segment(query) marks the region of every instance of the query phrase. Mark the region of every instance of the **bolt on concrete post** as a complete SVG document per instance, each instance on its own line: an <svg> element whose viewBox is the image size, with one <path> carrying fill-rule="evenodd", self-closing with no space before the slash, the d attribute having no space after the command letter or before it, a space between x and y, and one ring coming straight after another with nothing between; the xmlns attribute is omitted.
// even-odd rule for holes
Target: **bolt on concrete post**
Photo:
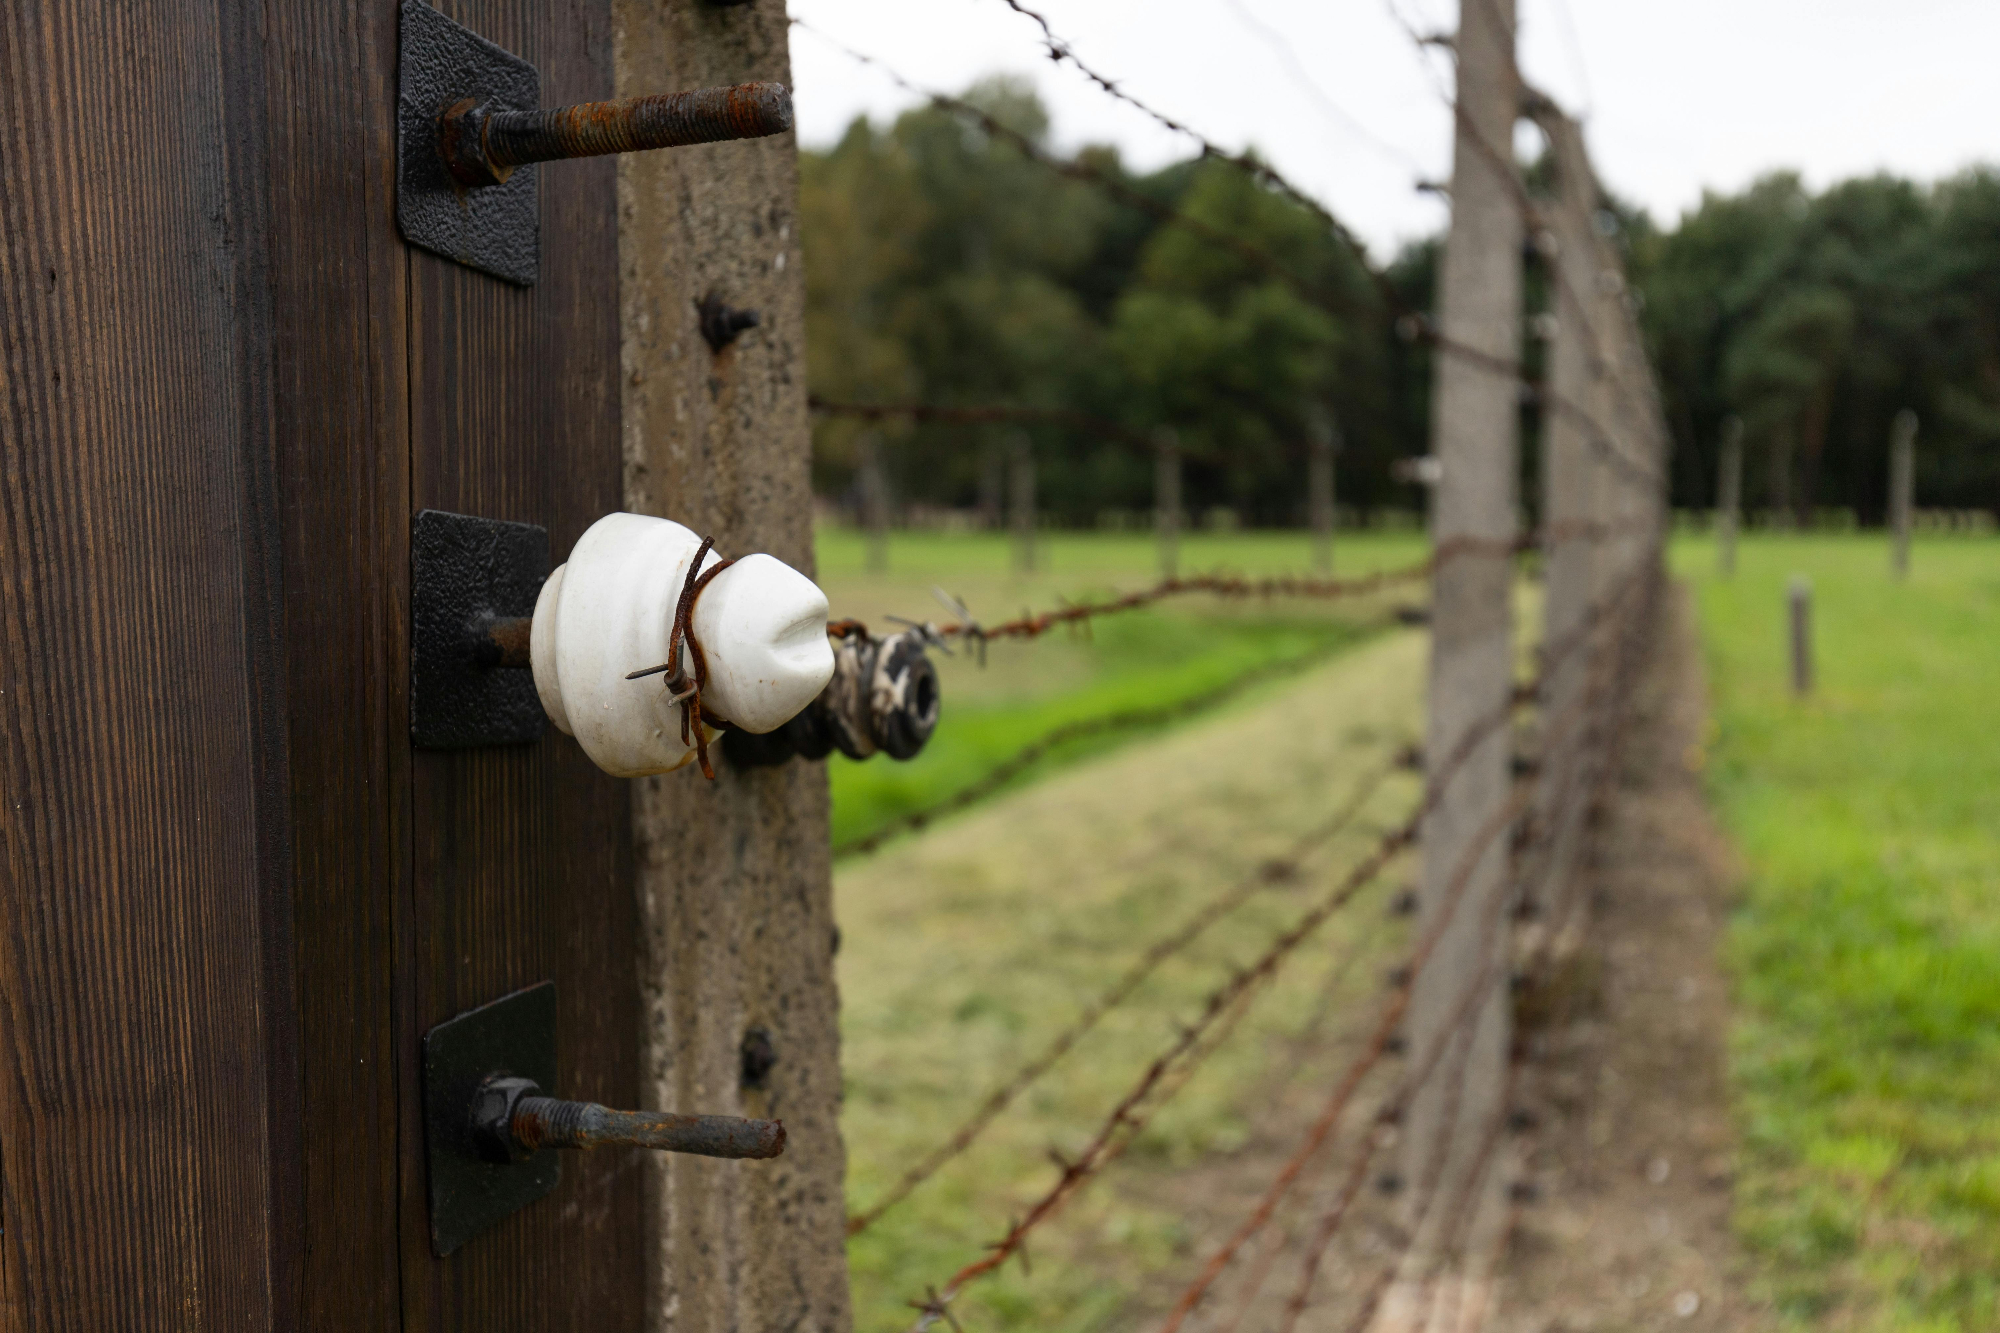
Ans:
<svg viewBox="0 0 2000 1333"><path fill-rule="evenodd" d="M1743 423L1739 417L1730 414L1722 423L1719 458L1716 527L1718 570L1723 577L1733 577L1736 566L1736 547L1741 514L1742 449Z"/></svg>
<svg viewBox="0 0 2000 1333"><path fill-rule="evenodd" d="M871 575L885 573L888 568L888 489L881 457L881 440L878 432L867 430L858 439L860 489L867 549L866 566Z"/></svg>
<svg viewBox="0 0 2000 1333"><path fill-rule="evenodd" d="M1314 410L1308 423L1309 443L1307 484L1309 519L1313 537L1313 567L1318 576L1329 576L1333 569L1333 543L1335 520L1335 462L1340 443L1339 429L1332 417L1322 410Z"/></svg>
<svg viewBox="0 0 2000 1333"><path fill-rule="evenodd" d="M1898 413L1892 426L1889 486L1889 515L1892 534L1892 573L1897 582L1906 579L1909 571L1909 551L1914 482L1914 447L1919 425L1917 415L1907 408Z"/></svg>
<svg viewBox="0 0 2000 1333"><path fill-rule="evenodd" d="M1513 664L1511 601L1516 512L1521 334L1523 218L1516 204L1511 148L1521 93L1514 61L1515 0L1465 0L1460 17L1451 222L1439 271L1440 342L1471 354L1439 354L1434 361L1432 447L1442 473L1432 493L1431 538L1441 558L1433 575L1426 769L1437 801L1423 822L1420 936L1436 940L1415 981L1406 1028L1415 1059L1449 1041L1453 1053L1411 1098L1400 1139L1404 1180L1436 1182L1433 1191L1410 1191L1408 1221L1417 1230L1408 1258L1381 1311L1385 1327L1422 1327L1433 1304L1466 1276L1447 1256L1487 1253L1507 1212L1497 1185L1503 1174L1484 1145L1500 1116L1508 1043L1506 900L1509 838L1494 826L1510 797L1512 729L1489 722L1509 709ZM1465 1206L1418 1211L1425 1192Z"/></svg>
<svg viewBox="0 0 2000 1333"><path fill-rule="evenodd" d="M1169 580L1178 576L1178 553L1183 506L1182 499L1182 463L1177 432L1168 426L1155 432L1155 527L1161 576Z"/></svg>
<svg viewBox="0 0 2000 1333"><path fill-rule="evenodd" d="M1804 576L1793 576L1788 587L1789 652L1791 687L1794 694L1801 697L1810 694L1814 687L1813 629L1812 624L1812 586Z"/></svg>
<svg viewBox="0 0 2000 1333"><path fill-rule="evenodd" d="M1014 542L1014 566L1018 574L1032 573L1036 567L1036 486L1035 463L1030 437L1023 431L1013 436L1011 466L1011 520Z"/></svg>

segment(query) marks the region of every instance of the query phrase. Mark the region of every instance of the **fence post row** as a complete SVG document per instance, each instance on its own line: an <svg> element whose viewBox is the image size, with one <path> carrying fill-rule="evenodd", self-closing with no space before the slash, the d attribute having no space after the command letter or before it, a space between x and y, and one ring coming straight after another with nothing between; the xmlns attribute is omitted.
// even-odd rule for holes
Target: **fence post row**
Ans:
<svg viewBox="0 0 2000 1333"><path fill-rule="evenodd" d="M1442 469L1432 493L1431 534L1438 561L1434 575L1425 776L1438 799L1423 824L1419 936L1436 940L1411 997L1406 1048L1420 1060L1440 1041L1452 1042L1407 1109L1401 1143L1407 1215L1417 1234L1382 1314L1389 1327L1421 1321L1427 1271L1463 1232L1456 1225L1463 1210L1497 1221L1481 1180L1485 1128L1505 1112L1500 1099L1509 1042L1504 929L1494 926L1508 890L1507 838L1480 835L1510 797L1511 729L1489 721L1506 710L1512 687L1511 549L1516 533L1523 221L1509 165L1521 91L1514 61L1515 0L1464 4L1457 41L1457 89L1451 219L1442 262L1437 308L1441 342L1474 355L1441 352L1434 360L1432 452ZM1465 991L1483 988L1465 1014Z"/></svg>

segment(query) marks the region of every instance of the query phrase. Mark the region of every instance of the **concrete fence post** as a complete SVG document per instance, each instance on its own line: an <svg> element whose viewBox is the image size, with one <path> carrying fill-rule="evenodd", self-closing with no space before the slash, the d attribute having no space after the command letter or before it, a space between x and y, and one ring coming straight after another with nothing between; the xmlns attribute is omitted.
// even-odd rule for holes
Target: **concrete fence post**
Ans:
<svg viewBox="0 0 2000 1333"><path fill-rule="evenodd" d="M723 1333L745 1329L846 1333L851 1323L845 1256L844 1155L838 1120L841 1091L826 769L818 762L739 770L720 762L714 783L689 770L632 782L640 920L643 1106L782 1118L789 1136L784 1156L766 1163L647 1153L630 1163L648 1182L648 1333ZM726 147L622 155L617 161L626 507L713 533L724 555L766 551L811 574L814 564L797 143L790 133ZM792 83L783 0L721 6L690 0L613 0L610 33L618 96L764 80ZM696 303L709 294L760 315L759 325L717 352L697 329ZM751 1078L744 1053L753 1044L775 1059ZM566 190L546 191L543 213L568 207Z"/></svg>
<svg viewBox="0 0 2000 1333"><path fill-rule="evenodd" d="M1516 533L1523 222L1511 162L1521 92L1514 62L1515 0L1465 0L1460 15L1451 223L1442 258L1438 299L1440 348L1434 360L1432 450L1442 470L1432 494L1430 529L1438 561L1433 578L1426 767L1437 801L1423 823L1419 937L1437 941L1414 983L1407 1028L1413 1060L1438 1047L1447 1053L1409 1104L1400 1141L1409 1221L1416 1229L1414 1244L1381 1313L1385 1328L1419 1327L1446 1276L1436 1271L1452 1252L1481 1254L1491 1247L1505 1212L1486 1132L1501 1116L1510 1028L1506 984L1509 837L1492 829L1510 798L1512 732L1503 719L1512 691L1512 546Z"/></svg>
<svg viewBox="0 0 2000 1333"><path fill-rule="evenodd" d="M1897 414L1892 426L1889 480L1889 515L1892 538L1892 571L1896 581L1907 579L1909 569L1909 552L1914 483L1914 450L1919 424L1916 414L1907 408Z"/></svg>

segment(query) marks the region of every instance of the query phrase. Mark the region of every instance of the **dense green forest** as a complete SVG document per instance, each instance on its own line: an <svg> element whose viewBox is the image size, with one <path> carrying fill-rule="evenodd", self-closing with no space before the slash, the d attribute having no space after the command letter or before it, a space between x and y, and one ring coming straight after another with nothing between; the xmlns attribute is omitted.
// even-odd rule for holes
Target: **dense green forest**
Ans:
<svg viewBox="0 0 2000 1333"><path fill-rule="evenodd" d="M819 418L815 482L823 495L852 499L859 433L877 429L892 492L899 502L965 508L996 503L1000 460L1025 437L1036 456L1041 509L1063 523L1086 524L1151 506L1152 463L1142 441L1171 425L1186 457L1186 505L1197 513L1220 507L1257 526L1302 522L1307 439L1333 422L1338 427L1340 501L1357 509L1416 506L1420 497L1391 473L1395 458L1425 452L1428 354L1397 336L1397 311L1429 308L1436 242L1412 245L1375 273L1314 213L1225 161L1193 159L1147 175L1128 171L1112 148L1086 148L1060 173L948 110L919 108L882 127L858 119L831 149L801 153L811 389L826 401L1061 409L1075 421L977 424ZM1721 420L1733 412L1745 421L1748 504L1845 509L1880 520L1889 422L1905 406L1920 413L1919 504L1966 509L2000 506L2000 174L1981 168L1929 188L1884 176L1851 181L1814 196L1794 175L1771 175L1737 196L1709 196L1671 232L1630 209L1616 210L1675 439L1675 504L1708 504ZM1025 84L997 78L974 86L963 100L1037 144L1046 143L1047 114ZM1278 259L1283 276L1158 214L1174 210ZM1543 284L1529 275L1530 317Z"/></svg>

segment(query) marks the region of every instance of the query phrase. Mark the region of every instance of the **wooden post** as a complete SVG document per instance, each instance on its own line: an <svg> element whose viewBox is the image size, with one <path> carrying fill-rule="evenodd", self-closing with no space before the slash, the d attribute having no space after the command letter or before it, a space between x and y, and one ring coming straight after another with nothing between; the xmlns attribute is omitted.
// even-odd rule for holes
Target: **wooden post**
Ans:
<svg viewBox="0 0 2000 1333"><path fill-rule="evenodd" d="M800 761L743 771L721 762L713 784L692 769L635 781L647 1106L781 1117L790 1136L784 1156L764 1164L670 1154L649 1155L626 1164L648 1183L650 1282L645 1320L615 1327L693 1333L790 1328L842 1333L851 1325L845 1258L844 1153L839 1132L840 1077L826 765ZM617 159L627 506L714 534L725 555L765 551L811 573L813 554L797 143L790 134L744 143L628 155ZM618 95L791 77L783 0L724 6L697 0L614 0L603 40L615 44ZM696 331L694 302L709 293L762 316L760 325L715 353ZM743 1049L766 1039L777 1060L765 1078L745 1083ZM553 171L543 177L543 217L565 206ZM570 892L588 898L600 888L577 880Z"/></svg>
<svg viewBox="0 0 2000 1333"><path fill-rule="evenodd" d="M1014 541L1014 566L1017 573L1024 574L1033 572L1036 566L1036 487L1035 464L1031 438L1024 432L1016 432L1012 440L1010 517Z"/></svg>
<svg viewBox="0 0 2000 1333"><path fill-rule="evenodd" d="M1170 427L1162 427L1155 434L1155 526L1161 577L1168 579L1178 576L1178 551L1182 512L1182 466L1177 433Z"/></svg>
<svg viewBox="0 0 2000 1333"><path fill-rule="evenodd" d="M1719 573L1724 577L1733 577L1736 566L1736 549L1741 513L1742 448L1743 424L1740 418L1732 414L1723 420L1718 465L1718 498L1715 522Z"/></svg>
<svg viewBox="0 0 2000 1333"><path fill-rule="evenodd" d="M1812 692L1814 681L1812 622L1812 590L1810 582L1803 576L1793 576L1788 587L1788 614L1790 677L1793 694L1802 697Z"/></svg>
<svg viewBox="0 0 2000 1333"><path fill-rule="evenodd" d="M866 430L857 439L861 498L867 550L866 567L871 574L885 573L888 568L888 490L881 457L881 441L878 431Z"/></svg>
<svg viewBox="0 0 2000 1333"><path fill-rule="evenodd" d="M1340 442L1338 426L1330 414L1316 408L1311 413L1308 424L1308 470L1307 485L1309 520L1313 538L1313 566L1315 573L1323 577L1330 576L1333 570L1333 543L1335 520L1335 462Z"/></svg>
<svg viewBox="0 0 2000 1333"><path fill-rule="evenodd" d="M1916 414L1907 408L1897 414L1892 426L1889 481L1889 516L1892 535L1892 572L1897 581L1906 580L1909 569L1909 550L1914 488L1914 447L1919 424Z"/></svg>
<svg viewBox="0 0 2000 1333"><path fill-rule="evenodd" d="M1441 349L1434 359L1432 447L1442 472L1432 494L1431 537L1441 557L1434 576L1426 767L1438 801L1423 823L1419 934L1437 932L1435 949L1416 978L1407 1027L1413 1060L1445 1050L1436 1072L1413 1097L1400 1139L1406 1181L1435 1181L1433 1197L1448 1201L1424 1214L1404 1275L1383 1314L1391 1324L1420 1320L1431 1290L1424 1277L1448 1248L1482 1252L1505 1209L1491 1185L1501 1177L1482 1147L1499 1116L1508 1044L1506 895L1509 838L1492 827L1510 796L1511 727L1492 723L1508 709L1513 672L1511 598L1516 514L1523 223L1510 163L1520 92L1514 61L1515 0L1469 0L1460 7L1452 217L1441 266L1439 297L1440 343L1470 350L1469 357ZM1456 1197L1479 1219L1467 1239ZM1407 1195L1413 1223L1423 1202L1414 1186Z"/></svg>

